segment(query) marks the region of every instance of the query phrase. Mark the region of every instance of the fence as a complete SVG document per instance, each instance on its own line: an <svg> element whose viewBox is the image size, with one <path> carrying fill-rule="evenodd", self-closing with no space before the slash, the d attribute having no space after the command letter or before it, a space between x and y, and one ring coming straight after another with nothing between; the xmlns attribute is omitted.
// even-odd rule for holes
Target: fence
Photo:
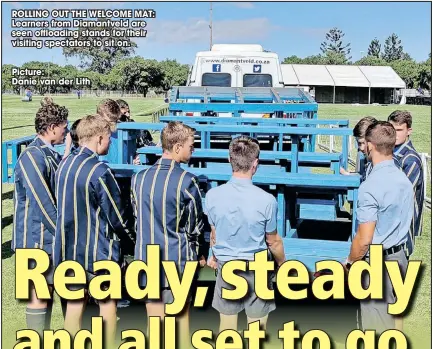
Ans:
<svg viewBox="0 0 433 349"><path fill-rule="evenodd" d="M145 97L140 93L124 92L116 90L93 90L81 89L81 98L92 97L98 97L118 99L119 98L156 98L163 98L167 95L165 92L149 90ZM77 92L78 91L74 90L70 92L53 92L45 94L45 96L56 96L73 97L77 98ZM6 95L17 95L14 93L3 93ZM39 94L34 94L33 98L40 96Z"/></svg>
<svg viewBox="0 0 433 349"><path fill-rule="evenodd" d="M424 203L427 208L431 210L431 178L432 180L431 171L432 168L431 163L431 155L427 153L420 153L421 158L423 167L424 187ZM326 136L322 135L318 137L317 142L317 146L322 150L328 152L342 152L342 145L341 136ZM355 138L351 136L349 143L349 159L348 163L356 170L357 162L357 146L355 142ZM334 128L339 126L333 125L328 126ZM326 125L321 127L327 127Z"/></svg>

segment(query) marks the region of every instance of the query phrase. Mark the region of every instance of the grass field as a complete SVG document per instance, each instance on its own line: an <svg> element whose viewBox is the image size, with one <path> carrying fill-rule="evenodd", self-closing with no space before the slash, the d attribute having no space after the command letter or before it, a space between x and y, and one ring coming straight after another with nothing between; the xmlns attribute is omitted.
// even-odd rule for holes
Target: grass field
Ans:
<svg viewBox="0 0 433 349"><path fill-rule="evenodd" d="M15 277L13 253L10 249L10 245L12 229L13 209L12 201L13 185L2 185L2 335L2 349L11 348L15 340L15 331L26 327L24 314L25 304L17 302L14 298ZM422 277L413 299L413 306L406 318L405 333L412 343L411 348L419 349L430 348L431 326L431 211L425 210L423 226L423 235L418 239L415 253L413 259L422 261L424 266ZM12 97L8 96L2 98L2 141L29 135L34 133L34 115L39 106L39 97L34 97L33 103L22 103L19 97ZM383 120L397 107L393 106L362 106L340 105L319 105L319 118L349 119L352 127L362 116L371 115ZM419 106L404 106L404 109L411 111L414 118L412 141L419 152L431 153L431 107ZM60 104L65 105L70 111L70 120L74 120L88 114L95 112L98 99L82 99L59 97L54 100ZM146 112L164 103L159 99L128 99L133 117L136 121L150 121L150 116ZM63 326L61 311L57 301L53 314L52 327L56 329Z"/></svg>

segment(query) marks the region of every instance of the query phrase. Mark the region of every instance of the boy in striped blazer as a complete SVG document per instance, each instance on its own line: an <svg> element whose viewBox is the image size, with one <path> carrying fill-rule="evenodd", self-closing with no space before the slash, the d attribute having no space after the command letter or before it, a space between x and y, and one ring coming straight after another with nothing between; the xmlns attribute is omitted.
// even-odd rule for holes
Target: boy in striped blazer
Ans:
<svg viewBox="0 0 433 349"><path fill-rule="evenodd" d="M23 151L19 157L15 168L14 209L12 239L12 247L14 251L19 248L36 248L41 249L51 255L56 222L57 210L55 198L55 173L61 160L61 155L56 152L53 146L64 142L67 124L68 110L64 107L51 103L42 106L35 115L35 127L37 135L33 142ZM26 314L27 327L36 331L42 336L43 330L49 328L50 322L51 304L45 300L36 299L35 289L31 290L31 298L27 305ZM53 285L53 268L51 264L49 269L45 275L48 285ZM33 268L36 263L32 263Z"/></svg>
<svg viewBox="0 0 433 349"><path fill-rule="evenodd" d="M147 262L147 244L156 244L160 246L161 260L175 262L180 275L182 275L187 261L196 261L200 259L205 262L201 249L203 242L203 218L202 199L199 186L199 179L195 176L181 167L181 163L188 163L194 149L194 138L195 130L188 126L179 122L170 122L161 132L163 155L153 166L134 175L131 180L131 199L136 219L137 242L135 250L135 259ZM147 313L148 317L156 316L161 318L165 317L164 305L173 302L173 295L166 279L161 272L161 300L146 300ZM186 347L190 339L189 326L189 303L187 303L183 312L176 319L179 324L181 347ZM145 287L148 281L144 273L139 280L140 286Z"/></svg>
<svg viewBox="0 0 433 349"><path fill-rule="evenodd" d="M95 276L94 263L98 261L107 260L115 261L121 264L124 252L122 248L133 250L134 246L133 239L124 219L124 208L122 204L120 190L112 173L107 165L98 159L98 155L105 155L109 149L111 131L109 122L99 115L89 115L82 119L77 128L77 132L80 147L72 152L67 158L62 161L56 174L56 195L58 203L58 208L54 254L54 265L58 266L62 261L76 261L81 264L86 271L88 283ZM115 337L117 321L115 300L109 299L103 301L99 301L100 313L106 325L105 330L107 346L113 344ZM78 301L68 302L66 312L64 328L74 335L80 330L82 317L85 309L86 298Z"/></svg>

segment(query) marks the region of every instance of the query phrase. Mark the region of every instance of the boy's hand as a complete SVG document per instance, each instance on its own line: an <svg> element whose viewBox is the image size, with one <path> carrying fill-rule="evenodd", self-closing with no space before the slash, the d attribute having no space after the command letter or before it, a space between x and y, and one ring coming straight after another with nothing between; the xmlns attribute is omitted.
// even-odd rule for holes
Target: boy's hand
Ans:
<svg viewBox="0 0 433 349"><path fill-rule="evenodd" d="M211 256L208 261L207 264L210 268L215 269L217 269L218 265L217 258L216 260L215 256Z"/></svg>
<svg viewBox="0 0 433 349"><path fill-rule="evenodd" d="M138 154L134 159L133 162L134 165L139 165L141 164L140 159Z"/></svg>
<svg viewBox="0 0 433 349"><path fill-rule="evenodd" d="M202 269L206 264L206 260L204 256L202 255L199 260L199 264Z"/></svg>
<svg viewBox="0 0 433 349"><path fill-rule="evenodd" d="M350 175L350 172L341 167L340 168L340 174L345 175Z"/></svg>

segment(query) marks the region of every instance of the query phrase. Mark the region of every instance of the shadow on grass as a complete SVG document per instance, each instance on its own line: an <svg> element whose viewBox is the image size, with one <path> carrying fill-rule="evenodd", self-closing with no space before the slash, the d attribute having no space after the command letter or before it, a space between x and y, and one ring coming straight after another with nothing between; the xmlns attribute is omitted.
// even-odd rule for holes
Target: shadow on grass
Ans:
<svg viewBox="0 0 433 349"><path fill-rule="evenodd" d="M2 200L9 200L13 199L13 191L7 191L9 192L2 193Z"/></svg>
<svg viewBox="0 0 433 349"><path fill-rule="evenodd" d="M13 256L14 255L14 251L11 248L11 240L2 243L2 260L5 259L7 259Z"/></svg>
<svg viewBox="0 0 433 349"><path fill-rule="evenodd" d="M13 215L8 215L10 216L4 217L2 219L1 224L1 228L3 229L13 223Z"/></svg>

